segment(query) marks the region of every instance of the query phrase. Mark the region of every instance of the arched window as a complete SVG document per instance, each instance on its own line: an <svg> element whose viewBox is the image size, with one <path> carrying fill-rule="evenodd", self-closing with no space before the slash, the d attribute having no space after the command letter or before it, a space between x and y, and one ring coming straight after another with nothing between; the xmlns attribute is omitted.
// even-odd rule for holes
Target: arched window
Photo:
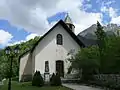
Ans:
<svg viewBox="0 0 120 90"><path fill-rule="evenodd" d="M45 72L49 72L49 62L47 61L45 61Z"/></svg>
<svg viewBox="0 0 120 90"><path fill-rule="evenodd" d="M63 38L61 34L57 34L56 40L57 38L57 44L59 45L63 45Z"/></svg>

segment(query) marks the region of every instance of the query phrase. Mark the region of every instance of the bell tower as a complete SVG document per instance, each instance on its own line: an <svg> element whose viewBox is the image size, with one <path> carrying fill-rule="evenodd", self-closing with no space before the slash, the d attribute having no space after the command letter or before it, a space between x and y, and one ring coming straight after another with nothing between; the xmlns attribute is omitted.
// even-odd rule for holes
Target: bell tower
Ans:
<svg viewBox="0 0 120 90"><path fill-rule="evenodd" d="M67 12L67 14L64 21L66 24L70 29L74 34L75 28L75 26L74 26L72 21L68 14Z"/></svg>

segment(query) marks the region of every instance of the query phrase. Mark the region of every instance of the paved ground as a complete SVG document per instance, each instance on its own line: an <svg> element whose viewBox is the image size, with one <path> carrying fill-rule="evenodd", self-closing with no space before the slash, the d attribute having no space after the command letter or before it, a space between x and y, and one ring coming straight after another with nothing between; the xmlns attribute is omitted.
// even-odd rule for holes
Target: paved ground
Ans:
<svg viewBox="0 0 120 90"><path fill-rule="evenodd" d="M87 86L74 84L63 84L63 86L70 88L74 90L102 90L104 89L95 88Z"/></svg>

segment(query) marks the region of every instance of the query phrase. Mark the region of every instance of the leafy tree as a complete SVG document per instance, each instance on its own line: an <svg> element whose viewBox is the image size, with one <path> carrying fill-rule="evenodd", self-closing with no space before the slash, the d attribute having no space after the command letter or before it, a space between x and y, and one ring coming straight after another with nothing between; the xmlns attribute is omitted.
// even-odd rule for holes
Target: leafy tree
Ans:
<svg viewBox="0 0 120 90"><path fill-rule="evenodd" d="M91 75L91 77L93 73L97 73L97 71L100 65L99 58L99 54L98 49L100 49L96 46L92 46L87 48L83 48L79 51L78 52L78 53L68 60L72 63L71 64L72 68L74 68L80 71L81 71L82 68L82 74L83 78L88 80L87 76L88 77L87 75Z"/></svg>
<svg viewBox="0 0 120 90"><path fill-rule="evenodd" d="M13 70L12 74L12 77L15 77L19 75L19 62L18 57L22 54L28 50L31 50L32 48L35 44L40 38L41 37L37 36L35 38L25 42L22 42L22 43L10 46L11 49L13 49L18 45L20 47L20 51L18 55L14 57L12 61L13 63L12 72ZM6 56L6 55L4 50L6 49L0 49L0 74L2 77L3 78L7 78L7 74L9 70L9 65L10 61L9 60Z"/></svg>
<svg viewBox="0 0 120 90"><path fill-rule="evenodd" d="M103 67L104 65L104 71L103 69L104 73L118 73L120 69L120 65L119 67L120 61L120 45L119 47L120 43L120 36L115 36L107 38L106 43L106 48L104 52L104 58L103 65L104 63Z"/></svg>
<svg viewBox="0 0 120 90"><path fill-rule="evenodd" d="M97 20L97 28L95 32L95 33L97 37L97 43L99 48L100 58L99 58L101 66L100 71L101 73L103 69L102 64L103 66L103 58L105 46L105 41L106 35L103 29L103 28L99 22Z"/></svg>

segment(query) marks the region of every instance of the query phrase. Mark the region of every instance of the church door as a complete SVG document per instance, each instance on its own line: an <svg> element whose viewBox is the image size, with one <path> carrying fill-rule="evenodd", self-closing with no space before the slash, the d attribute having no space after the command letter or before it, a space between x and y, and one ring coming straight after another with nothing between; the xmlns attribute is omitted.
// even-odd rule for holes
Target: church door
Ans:
<svg viewBox="0 0 120 90"><path fill-rule="evenodd" d="M64 77L64 62L60 60L59 60L57 61L56 62L56 72L62 77Z"/></svg>

